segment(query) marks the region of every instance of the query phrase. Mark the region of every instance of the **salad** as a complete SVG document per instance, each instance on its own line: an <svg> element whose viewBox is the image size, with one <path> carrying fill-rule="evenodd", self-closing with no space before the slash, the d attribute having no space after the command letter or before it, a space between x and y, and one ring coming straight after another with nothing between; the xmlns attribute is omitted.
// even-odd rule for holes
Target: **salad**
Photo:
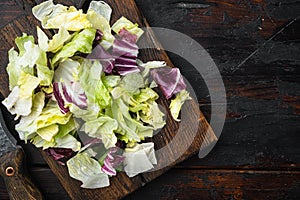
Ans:
<svg viewBox="0 0 300 200"><path fill-rule="evenodd" d="M112 10L109 5L101 1L92 1L86 13L72 6L68 7L60 4L54 4L52 0L48 0L32 8L33 15L41 22L41 27L37 27L37 39L25 33L14 40L18 49L11 48L8 53L9 58L8 69L10 95L2 102L18 122L15 127L21 140L27 141L44 150L61 164L66 164L71 177L81 181L83 188L99 188L109 186L109 177L114 176L120 171L124 171L130 178L153 168L157 163L153 142L144 142L145 138L152 137L154 132L163 128L166 124L166 114L161 110L157 101L160 93L170 100L169 110L174 120L180 121L179 116L180 110L184 102L190 98L185 84L178 68L171 68L163 61L151 61L143 62L138 59L138 49L137 42L143 34L143 30L123 16L111 26L110 21ZM50 31L56 34L49 38ZM159 87L161 92L156 92Z"/></svg>

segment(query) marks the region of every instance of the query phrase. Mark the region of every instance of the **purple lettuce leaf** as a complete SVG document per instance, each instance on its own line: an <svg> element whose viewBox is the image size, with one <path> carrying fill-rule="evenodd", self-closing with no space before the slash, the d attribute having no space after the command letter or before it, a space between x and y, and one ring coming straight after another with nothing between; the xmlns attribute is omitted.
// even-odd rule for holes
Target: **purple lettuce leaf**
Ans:
<svg viewBox="0 0 300 200"><path fill-rule="evenodd" d="M125 28L121 29L119 35L120 37L115 39L113 46L113 54L116 59L115 62L115 68L118 74L123 75L124 75L135 72L139 72L140 70L137 65L136 61L138 53L138 46L136 45L137 37L137 36L130 33L125 29L123 29Z"/></svg>
<svg viewBox="0 0 300 200"><path fill-rule="evenodd" d="M57 102L61 112L64 114L68 113L69 112L69 108L67 107L65 107L65 101L63 97L63 94L62 89L60 83L54 82L53 85L53 93L55 98Z"/></svg>
<svg viewBox="0 0 300 200"><path fill-rule="evenodd" d="M107 51L101 46L103 45L98 44L93 48L92 53L87 56L87 59L96 59L100 61L103 67L103 71L109 74L111 74L114 67L115 62L115 58Z"/></svg>
<svg viewBox="0 0 300 200"><path fill-rule="evenodd" d="M116 170L115 168L121 164L124 161L125 157L121 155L118 154L118 147L113 147L111 148L110 148L109 152L104 160L104 163L101 169L102 172L105 173L110 176L115 176L116 174Z"/></svg>
<svg viewBox="0 0 300 200"><path fill-rule="evenodd" d="M52 157L53 157L54 160L58 161L59 164L64 165L65 165L65 163L68 159L72 157L74 153L72 150L73 149L59 148L50 148L45 150L48 155Z"/></svg>
<svg viewBox="0 0 300 200"><path fill-rule="evenodd" d="M119 34L118 35L122 38L132 43L136 43L138 38L136 35L132 34L124 28L122 28L119 32Z"/></svg>
<svg viewBox="0 0 300 200"><path fill-rule="evenodd" d="M159 86L163 93L166 98L169 99L175 94L181 91L186 89L186 84L185 84L182 76L179 69L178 68L162 67L160 68L152 69L151 71L151 75L154 80Z"/></svg>
<svg viewBox="0 0 300 200"><path fill-rule="evenodd" d="M87 104L87 98L84 91L79 82L70 82L69 84L61 82L54 82L53 85L53 91L55 98L62 113L66 113L69 112L69 108L67 107L66 103L71 103L77 106L82 109L86 109L88 105Z"/></svg>

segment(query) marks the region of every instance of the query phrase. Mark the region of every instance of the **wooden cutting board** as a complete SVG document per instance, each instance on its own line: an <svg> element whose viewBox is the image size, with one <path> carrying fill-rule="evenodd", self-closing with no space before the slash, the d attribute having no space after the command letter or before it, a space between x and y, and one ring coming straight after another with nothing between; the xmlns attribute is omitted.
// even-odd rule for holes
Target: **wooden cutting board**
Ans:
<svg viewBox="0 0 300 200"><path fill-rule="evenodd" d="M73 199L119 199L140 188L147 183L159 176L178 163L188 158L198 152L202 143L206 140L215 140L215 136L211 128L201 112L197 103L193 100L184 104L182 111L184 117L180 123L174 121L168 112L167 124L160 133L156 134L151 140L155 143L155 150L163 149L163 153L157 155L158 164L156 168L161 168L161 163L169 163L168 166L158 170L138 175L132 178L128 178L125 173L118 173L118 175L110 179L111 186L105 188L92 190L80 188L80 182L70 178L66 167L60 165L45 153L41 151L42 155L69 195ZM31 15L31 7L40 2L39 0L35 2L31 0L14 0L20 9L16 13L16 17L11 21L1 26L0 33L1 34L0 41L2 45L0 48L0 90L3 95L7 96L9 92L8 89L8 81L5 69L7 64L7 51L14 45L14 38L24 32L29 34L36 35L36 26L41 24ZM112 23L122 16L126 17L130 20L137 23L142 27L149 27L148 23L141 13L134 1L135 0L125 0L121 1L105 0L113 8ZM157 48L142 50L139 57L144 61L157 60L165 60L172 68L173 65L166 53L162 48L152 32L150 31L144 35L144 41ZM61 0L54 2L59 2L68 5L73 5L79 8L83 6L87 6L88 2L81 0ZM169 103L166 99L160 99L158 104L168 107Z"/></svg>

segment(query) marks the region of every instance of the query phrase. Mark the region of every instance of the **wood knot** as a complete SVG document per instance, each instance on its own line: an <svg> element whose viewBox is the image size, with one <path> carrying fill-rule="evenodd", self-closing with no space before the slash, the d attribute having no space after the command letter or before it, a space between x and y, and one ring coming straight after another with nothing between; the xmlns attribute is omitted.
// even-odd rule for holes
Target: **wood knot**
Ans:
<svg viewBox="0 0 300 200"><path fill-rule="evenodd" d="M15 172L14 168L9 166L9 167L6 168L5 172L8 177L9 175L9 177L14 175L15 173Z"/></svg>

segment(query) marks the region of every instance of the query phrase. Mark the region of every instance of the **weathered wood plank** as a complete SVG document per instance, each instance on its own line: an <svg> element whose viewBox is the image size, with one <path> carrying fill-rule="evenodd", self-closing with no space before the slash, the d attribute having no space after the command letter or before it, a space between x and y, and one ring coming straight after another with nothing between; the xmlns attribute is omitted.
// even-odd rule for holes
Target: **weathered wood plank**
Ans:
<svg viewBox="0 0 300 200"><path fill-rule="evenodd" d="M234 170L183 170L173 169L147 185L141 190L136 191L133 195L129 195L126 199L166 199L180 199L184 200L195 199L251 199L255 200L266 199L299 199L300 195L299 191L300 187L300 172L282 171L246 171L242 170L238 171Z"/></svg>
<svg viewBox="0 0 300 200"><path fill-rule="evenodd" d="M167 128L164 128L160 134L156 135L153 139L157 148L166 146L176 134L178 130L182 130L183 134L179 141L175 142L166 149L163 154L158 155L158 163L169 163L167 168L154 173L148 173L144 175L140 175L133 178L129 178L123 173L118 174L118 176L111 179L111 186L109 187L97 190L92 190L80 189L80 183L69 177L67 170L65 166L61 166L51 158L43 151L42 154L45 159L72 199L91 199L103 197L107 199L118 199L132 192L146 183L152 180L177 163L185 159L198 151L203 140L203 136L207 133L213 135L213 133L204 117L198 109L198 105L191 101L185 105L183 111L191 113L179 124L172 120L170 113L168 113L167 122ZM113 21L121 16L124 15L133 21L138 23L142 26L147 26L147 23L132 0L128 0L125 8L121 2L109 1L107 2L113 7L114 13ZM15 37L22 32L26 32L27 29L35 30L34 26L38 22L34 19L30 20L32 16L29 9L34 3L33 1L27 2L21 0L20 4L24 9L25 14L24 17L29 19L29 23L21 23L17 20L8 29L12 29L17 23L19 32L15 34L6 39L11 41L5 46L11 46ZM140 55L147 60L166 60L171 67L172 64L164 51L159 51L151 49L145 51ZM146 42L149 42L153 46L158 44L151 32L146 35ZM190 145L193 135L198 133L198 134L190 148L185 152L185 145ZM2 84L2 92L7 95L7 84ZM160 102L161 105L168 106L166 100L162 98ZM6 65L2 64L3 74L5 74L4 68ZM176 156L175 152L184 153ZM195 125L196 129L191 128L193 123ZM29 34L37 35L37 34L29 32ZM176 159L180 155L180 159ZM3 82L8 81L3 79ZM71 1L68 3L75 3ZM3 60L4 63L8 61ZM157 168L161 166L158 164Z"/></svg>
<svg viewBox="0 0 300 200"><path fill-rule="evenodd" d="M205 169L201 170L197 169L193 170L173 169L169 171L169 172L143 187L141 190L137 190L134 194L124 198L124 200L135 199L233 199L280 199L299 199L300 195L299 191L300 187L300 173L292 171L272 171L256 170L252 171L246 170L211 170ZM50 169L33 168L31 176L36 177L36 182L40 185L46 185L49 187L43 187L43 192L47 200L69 199L62 187L58 185L56 178L52 173ZM9 199L3 184L0 184L0 199L5 200Z"/></svg>

